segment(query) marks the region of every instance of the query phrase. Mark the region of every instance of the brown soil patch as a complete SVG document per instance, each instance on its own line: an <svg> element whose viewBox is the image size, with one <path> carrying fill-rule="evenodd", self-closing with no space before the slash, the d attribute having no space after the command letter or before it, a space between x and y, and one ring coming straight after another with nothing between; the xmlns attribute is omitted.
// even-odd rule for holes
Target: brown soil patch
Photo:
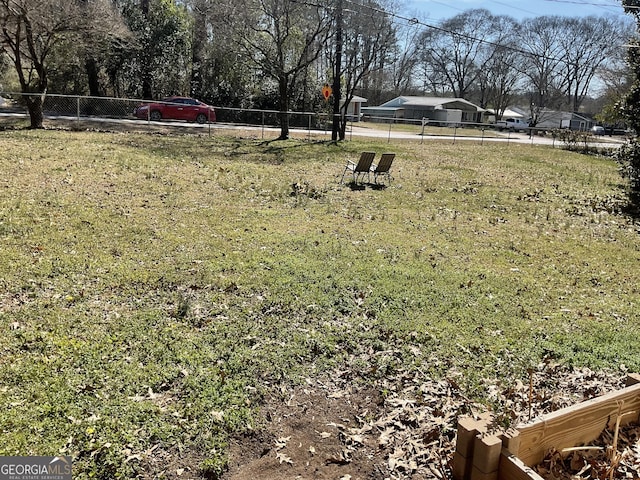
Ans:
<svg viewBox="0 0 640 480"><path fill-rule="evenodd" d="M418 372L399 371L393 378L361 379L356 371L335 371L329 379L317 380L307 379L306 384L290 389L283 388L266 400L262 410L263 422L254 432L232 440L228 468L222 480L313 479L352 480L361 479L452 480L451 461L454 452L458 416L465 415L488 418L502 424L506 414L514 425L526 421L530 411L535 416L596 396L619 385L620 377L607 373L596 374L587 369L574 370L546 364L541 366L532 378L533 389L520 381L503 389L489 388L492 399L501 411L488 412L487 406L480 406L466 398L455 383L456 375L437 381L426 378Z"/></svg>
<svg viewBox="0 0 640 480"><path fill-rule="evenodd" d="M271 398L265 408L265 430L236 439L231 446L229 472L223 477L228 480L307 479L353 479L382 478L380 470L381 457L375 436L368 434L355 438L349 432L359 429L362 422L359 418L366 412L376 413L378 399L375 393L368 394L364 392L342 396L329 396L326 391L316 388L300 387L289 394L287 399Z"/></svg>
<svg viewBox="0 0 640 480"><path fill-rule="evenodd" d="M399 392L389 385L383 388L379 384L354 386L349 380L350 374L346 372L338 373L329 380L307 380L306 384L274 395L266 401L262 409L264 423L255 431L232 441L228 471L222 476L225 480L307 479L326 479L343 480L396 478L429 479L451 479L449 460L453 452L457 412L462 400L452 401L457 395L453 394L447 382L424 383L420 386L411 385Z"/></svg>

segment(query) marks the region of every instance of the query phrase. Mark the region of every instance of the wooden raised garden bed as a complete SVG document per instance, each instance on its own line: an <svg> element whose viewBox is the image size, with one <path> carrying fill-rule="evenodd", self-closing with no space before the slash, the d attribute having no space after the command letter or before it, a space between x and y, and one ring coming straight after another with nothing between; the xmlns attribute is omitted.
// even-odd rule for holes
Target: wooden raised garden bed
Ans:
<svg viewBox="0 0 640 480"><path fill-rule="evenodd" d="M640 415L640 374L628 375L626 388L610 393L546 415L532 423L502 432L491 434L487 433L488 425L487 421L463 417L459 419L456 449L453 460L453 475L455 480L544 480L532 468L540 463L551 449L559 450L584 445L597 439L604 430L638 422Z"/></svg>

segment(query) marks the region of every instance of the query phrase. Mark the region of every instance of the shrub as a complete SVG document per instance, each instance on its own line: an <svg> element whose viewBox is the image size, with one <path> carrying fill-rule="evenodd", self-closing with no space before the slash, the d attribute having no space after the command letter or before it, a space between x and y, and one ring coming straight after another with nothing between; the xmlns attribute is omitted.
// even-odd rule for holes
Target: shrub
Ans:
<svg viewBox="0 0 640 480"><path fill-rule="evenodd" d="M620 170L623 177L629 180L630 198L633 205L638 206L640 205L640 142L636 139L632 139L630 142L622 146L617 153L617 160L620 165Z"/></svg>

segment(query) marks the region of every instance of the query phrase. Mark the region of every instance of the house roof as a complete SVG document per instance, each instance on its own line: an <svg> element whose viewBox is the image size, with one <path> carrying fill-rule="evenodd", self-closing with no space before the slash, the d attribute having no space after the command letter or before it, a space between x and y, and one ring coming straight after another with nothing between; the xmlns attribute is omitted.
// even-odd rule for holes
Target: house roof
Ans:
<svg viewBox="0 0 640 480"><path fill-rule="evenodd" d="M507 107L504 111L501 118L526 118L530 115L522 109L515 107ZM488 109L487 111L495 115L496 113L494 109Z"/></svg>
<svg viewBox="0 0 640 480"><path fill-rule="evenodd" d="M408 107L417 107L448 108L453 104L461 104L474 109L477 111L485 111L482 108L462 98L442 97L418 96L400 96L381 105L381 107L391 108Z"/></svg>
<svg viewBox="0 0 640 480"><path fill-rule="evenodd" d="M547 118L557 118L559 117L563 119L575 119L594 122L594 119L587 115L574 112L545 109L542 109L539 114L540 119Z"/></svg>

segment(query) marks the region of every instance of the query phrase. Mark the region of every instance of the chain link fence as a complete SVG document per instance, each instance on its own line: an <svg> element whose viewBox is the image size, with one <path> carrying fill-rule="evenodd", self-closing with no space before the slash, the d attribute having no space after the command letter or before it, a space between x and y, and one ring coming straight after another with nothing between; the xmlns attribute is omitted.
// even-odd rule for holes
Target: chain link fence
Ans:
<svg viewBox="0 0 640 480"><path fill-rule="evenodd" d="M172 102L116 98L49 94L44 98L43 111L46 125L60 125L76 129L105 128L129 131L167 132L172 131L210 135L224 131L247 131L264 139L276 139L280 134L280 125L283 114L288 117L291 135L327 140L331 138L332 116L326 113L308 112L280 112L273 110L247 109L213 106L214 112L198 118L194 109L212 107ZM593 135L588 132L573 132L569 135L561 130L546 130L533 128L518 132L496 129L494 125L486 123L456 122L440 122L433 124L426 120L366 116L362 117L347 117L346 141L356 136L373 137L386 140L390 143L396 141L416 141L421 143L430 139L439 139L454 142L461 141L521 143L542 144L577 150L614 147L626 142L626 138L615 138ZM0 125L28 123L28 112L24 101L25 93L0 93ZM161 111L157 116L153 114L154 110ZM149 108L139 110L142 105Z"/></svg>
<svg viewBox="0 0 640 480"><path fill-rule="evenodd" d="M215 129L249 129L261 133L262 137L277 137L280 133L281 112L269 110L231 108L215 106L211 115L203 109L209 106L182 103L177 99L173 101L152 101L132 99L47 94L43 102L43 111L45 123L51 125L60 124L78 128L91 128L92 123L96 126L109 124L111 128L156 131L165 131L169 129L184 129L212 134ZM291 130L299 134L316 135L331 135L331 115L312 112L286 112ZM28 111L24 99L27 94L7 92L0 94L0 123L18 123L21 119L28 122ZM201 121L197 114L200 110L206 112ZM141 106L147 107L142 115L138 113Z"/></svg>

